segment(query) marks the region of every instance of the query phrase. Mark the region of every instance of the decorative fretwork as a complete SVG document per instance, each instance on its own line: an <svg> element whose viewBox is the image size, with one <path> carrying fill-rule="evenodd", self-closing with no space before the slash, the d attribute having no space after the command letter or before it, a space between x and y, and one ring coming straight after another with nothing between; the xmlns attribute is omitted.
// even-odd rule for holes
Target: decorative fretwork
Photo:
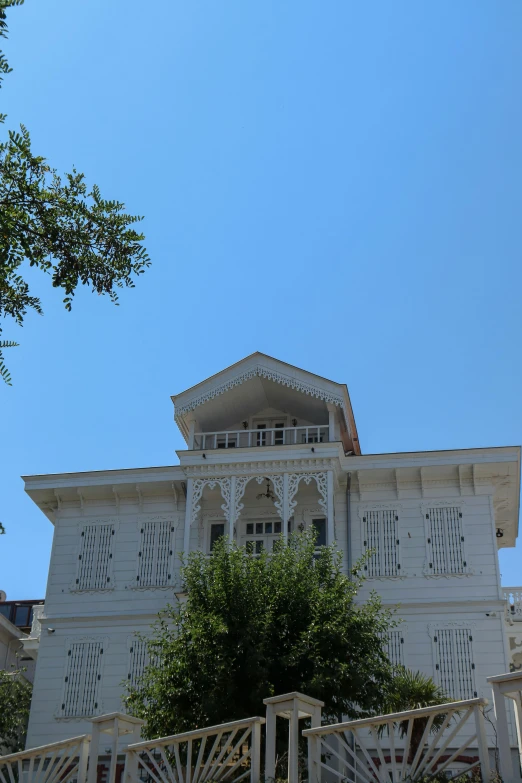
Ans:
<svg viewBox="0 0 522 783"><path fill-rule="evenodd" d="M297 503L294 499L297 493L299 484L303 480L308 486L314 479L321 497L318 502L326 517L328 514L328 489L327 472L314 472L312 473L293 473L289 475L288 492L288 519L292 516Z"/></svg>
<svg viewBox="0 0 522 783"><path fill-rule="evenodd" d="M231 481L229 477L213 477L209 478L195 479L193 483L192 504L192 513L191 524L197 521L198 515L201 508L199 503L204 489L207 485L212 489L219 485L222 497L225 501L221 506L226 519L229 515L231 495Z"/></svg>
<svg viewBox="0 0 522 783"><path fill-rule="evenodd" d="M179 425L184 415L194 410L201 405L255 377L262 377L310 396L335 405L342 408L346 423L351 421L344 401L342 397L326 390L313 386L298 379L269 369L260 364L221 385L195 398L183 406L176 407L175 418Z"/></svg>
<svg viewBox="0 0 522 783"><path fill-rule="evenodd" d="M191 731L168 737L129 745L126 751L126 759L124 779L127 783L183 783L189 781L196 783L220 782L237 783L241 780L250 780L250 783L258 783L260 775L260 751L261 725L265 722L263 718L256 717L222 724L204 729Z"/></svg>
<svg viewBox="0 0 522 783"><path fill-rule="evenodd" d="M322 780L355 781L362 783L415 783L444 777L448 782L459 776L465 776L470 782L478 778L488 782L490 778L488 745L485 729L483 710L488 700L476 698L425 708L305 730L302 734L309 739L310 783L318 783ZM474 720L474 727L470 727L470 718Z"/></svg>

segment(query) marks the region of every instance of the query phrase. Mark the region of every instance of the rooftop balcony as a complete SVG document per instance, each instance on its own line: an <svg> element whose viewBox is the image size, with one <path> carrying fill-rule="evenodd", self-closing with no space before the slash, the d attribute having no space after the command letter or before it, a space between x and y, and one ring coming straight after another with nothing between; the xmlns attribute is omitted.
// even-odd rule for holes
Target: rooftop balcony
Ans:
<svg viewBox="0 0 522 783"><path fill-rule="evenodd" d="M244 448L322 443L329 442L329 426L304 426L273 428L260 427L255 429L244 429L236 431L229 431L198 433L194 433L194 442L193 449L198 450L208 450L232 448Z"/></svg>

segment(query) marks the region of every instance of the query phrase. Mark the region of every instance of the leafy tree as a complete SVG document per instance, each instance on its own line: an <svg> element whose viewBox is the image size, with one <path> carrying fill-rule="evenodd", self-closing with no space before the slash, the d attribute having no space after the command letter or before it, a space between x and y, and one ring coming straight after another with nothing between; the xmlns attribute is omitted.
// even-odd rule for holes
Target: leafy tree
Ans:
<svg viewBox="0 0 522 783"><path fill-rule="evenodd" d="M154 627L154 634L148 643L150 662L136 690L131 688L126 700L129 711L146 720L146 737L163 736L198 727L264 713L263 698L296 690L324 700L326 718L361 715L376 710L392 672L381 638L395 622L391 613L383 609L376 593L361 605L355 602L361 582L355 571L351 579L341 572L341 554L333 547L323 547L316 558L313 533L296 533L285 546L281 540L273 553L264 552L257 558L240 546L227 547L222 539L208 556L199 551L191 553L181 573L186 600L166 610Z"/></svg>
<svg viewBox="0 0 522 783"><path fill-rule="evenodd" d="M83 175L74 169L62 179L43 157L32 153L29 133L23 125L19 132L9 131L7 140L0 144L0 317L10 317L21 327L29 309L42 314L40 299L32 295L21 269L23 261L51 275L52 286L64 289L64 307L70 311L74 294L79 285L87 285L100 295L107 294L117 304L117 288L134 287L135 277L143 273L151 263L142 242L145 236L132 227L143 218L126 214L122 202L103 199L96 184L89 188ZM0 37L7 37L6 8L22 4L24 0L0 0ZM0 340L0 377L10 385L11 379L3 358L2 350L18 345L11 340ZM0 87L3 76L11 70L4 55L0 51ZM5 121L5 115L0 115L0 122Z"/></svg>
<svg viewBox="0 0 522 783"><path fill-rule="evenodd" d="M32 686L25 678L23 669L11 671L0 670L0 752L11 753L24 749L28 722L32 691Z"/></svg>

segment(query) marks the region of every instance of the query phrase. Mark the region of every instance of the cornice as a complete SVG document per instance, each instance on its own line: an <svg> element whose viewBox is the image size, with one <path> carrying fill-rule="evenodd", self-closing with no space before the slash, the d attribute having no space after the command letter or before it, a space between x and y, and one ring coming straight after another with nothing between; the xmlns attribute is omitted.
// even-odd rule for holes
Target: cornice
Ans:
<svg viewBox="0 0 522 783"><path fill-rule="evenodd" d="M223 464L206 464L186 466L185 471L187 478L210 478L235 475L253 476L273 474L318 472L332 469L337 475L341 474L338 458L306 458L300 459L244 462Z"/></svg>

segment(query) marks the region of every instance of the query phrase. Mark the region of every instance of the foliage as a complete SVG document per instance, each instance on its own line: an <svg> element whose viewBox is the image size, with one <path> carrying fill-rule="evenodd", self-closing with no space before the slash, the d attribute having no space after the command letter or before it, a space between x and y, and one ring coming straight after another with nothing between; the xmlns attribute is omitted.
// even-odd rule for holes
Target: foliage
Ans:
<svg viewBox="0 0 522 783"><path fill-rule="evenodd" d="M440 686L435 683L432 678L418 671L414 672L403 667L397 667L392 678L383 692L384 697L380 706L381 714L389 714L446 704L452 701ZM421 740L429 718L425 717L414 720L410 746L410 757L413 759ZM440 714L434 718L431 730L434 733L440 729L447 714ZM400 736L405 738L408 728L408 719L398 724Z"/></svg>
<svg viewBox="0 0 522 783"><path fill-rule="evenodd" d="M137 689L131 689L126 699L128 711L146 720L146 737L163 736L198 727L264 713L263 698L298 690L325 701L325 717L359 716L376 708L383 688L389 681L392 672L381 638L395 622L391 613L383 609L376 593L363 604L354 604L361 582L355 571L352 579L342 574L340 553L333 547L323 548L315 558L314 532L292 535L287 545L281 540L273 553L264 552L257 558L236 544L228 548L222 538L209 557L201 552L191 552L182 572L186 600L162 614L148 643L150 663Z"/></svg>
<svg viewBox="0 0 522 783"><path fill-rule="evenodd" d="M79 284L89 286L100 295L107 294L117 304L117 288L134 287L134 278L145 271L150 262L142 242L144 235L135 230L134 225L143 218L124 213L124 203L103 199L97 185L88 188L83 175L74 169L62 179L43 157L33 154L28 130L22 125L19 132L9 131L7 140L0 144L0 317L10 317L21 327L28 309L43 314L40 300L32 295L20 268L24 261L50 275L53 286L64 290L64 306L70 311L74 294ZM0 37L7 37L6 10L9 6L22 4L23 0L0 0ZM3 349L18 345L12 341L0 341L0 377L10 385L11 379L3 360ZM0 51L0 78L11 70L4 56Z"/></svg>
<svg viewBox="0 0 522 783"><path fill-rule="evenodd" d="M4 749L4 753L12 753L24 749L28 722L32 691L32 686L25 678L23 669L10 671L0 670L0 747Z"/></svg>

